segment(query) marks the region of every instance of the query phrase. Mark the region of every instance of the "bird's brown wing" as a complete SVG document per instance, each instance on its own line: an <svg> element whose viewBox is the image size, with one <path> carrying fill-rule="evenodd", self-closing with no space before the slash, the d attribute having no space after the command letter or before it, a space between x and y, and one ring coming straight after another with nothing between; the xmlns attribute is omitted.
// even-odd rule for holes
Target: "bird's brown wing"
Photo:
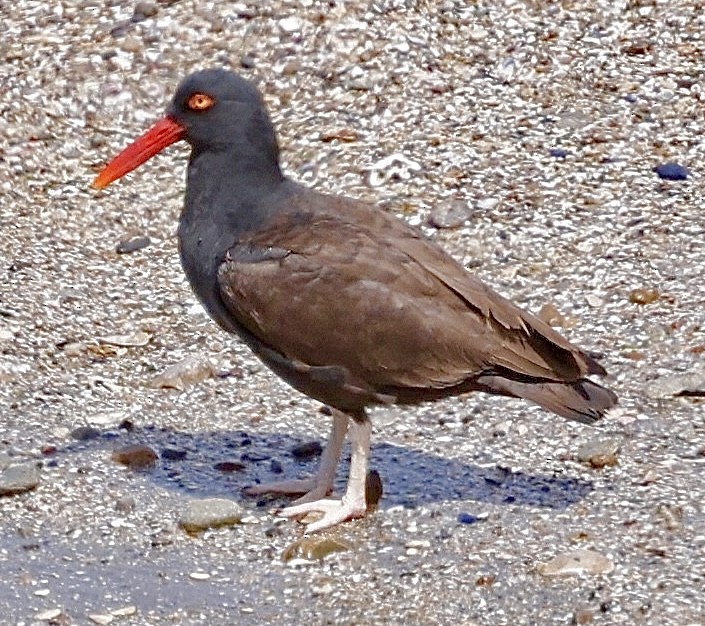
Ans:
<svg viewBox="0 0 705 626"><path fill-rule="evenodd" d="M313 366L335 365L346 369L355 379L374 389L406 387L440 389L454 386L479 374L503 371L518 378L575 381L599 366L547 326L487 288L439 248L405 224L365 204L309 193L303 209L280 214L267 228L260 229L230 249L218 275L223 302L244 328L287 358Z"/></svg>

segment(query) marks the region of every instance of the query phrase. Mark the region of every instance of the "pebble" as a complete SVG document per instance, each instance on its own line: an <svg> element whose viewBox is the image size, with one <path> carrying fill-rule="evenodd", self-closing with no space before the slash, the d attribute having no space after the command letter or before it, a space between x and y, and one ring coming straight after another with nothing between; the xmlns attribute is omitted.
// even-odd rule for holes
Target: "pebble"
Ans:
<svg viewBox="0 0 705 626"><path fill-rule="evenodd" d="M705 369L694 371L662 376L650 382L646 390L647 395L653 398L660 398L683 395L705 395Z"/></svg>
<svg viewBox="0 0 705 626"><path fill-rule="evenodd" d="M147 247L151 244L150 238L146 236L139 236L129 239L120 241L116 247L116 252L119 254L127 254L138 251Z"/></svg>
<svg viewBox="0 0 705 626"><path fill-rule="evenodd" d="M666 180L679 181L686 180L690 173L688 169L678 163L672 162L668 162L654 167L654 170L660 178Z"/></svg>
<svg viewBox="0 0 705 626"><path fill-rule="evenodd" d="M101 434L100 430L94 427L90 426L80 426L71 431L70 436L74 439L81 441L86 441L98 438Z"/></svg>
<svg viewBox="0 0 705 626"><path fill-rule="evenodd" d="M149 446L141 444L134 444L122 447L113 451L112 456L113 460L132 469L144 469L151 466L157 461L158 457L157 453Z"/></svg>
<svg viewBox="0 0 705 626"><path fill-rule="evenodd" d="M583 444L578 448L577 457L580 462L586 463L596 468L602 468L608 466L616 466L618 463L618 454L620 450L621 442L618 438L595 438Z"/></svg>
<svg viewBox="0 0 705 626"><path fill-rule="evenodd" d="M96 624L103 626L110 624L114 619L112 615L108 614L89 614L88 617L90 620Z"/></svg>
<svg viewBox="0 0 705 626"><path fill-rule="evenodd" d="M595 611L591 609L585 608L579 608L574 612L573 616L572 623L578 626L593 623L595 615Z"/></svg>
<svg viewBox="0 0 705 626"><path fill-rule="evenodd" d="M192 580L203 581L207 580L211 578L211 575L207 573L203 572L193 572L189 574L189 576Z"/></svg>
<svg viewBox="0 0 705 626"><path fill-rule="evenodd" d="M140 52L143 48L143 43L137 38L132 36L128 36L124 38L121 44L121 48L126 52L132 53L136 53Z"/></svg>
<svg viewBox="0 0 705 626"><path fill-rule="evenodd" d="M322 453L322 446L320 442L315 440L313 441L306 442L296 445L291 450L291 455L300 460L308 459L313 457L318 456Z"/></svg>
<svg viewBox="0 0 705 626"><path fill-rule="evenodd" d="M325 143L329 143L336 140L347 143L358 141L359 137L357 132L348 128L344 128L336 130L323 132L320 136L320 140Z"/></svg>
<svg viewBox="0 0 705 626"><path fill-rule="evenodd" d="M430 211L427 220L430 226L440 229L448 229L457 228L463 225L472 215L472 211L467 201L457 198L453 198L442 202Z"/></svg>
<svg viewBox="0 0 705 626"><path fill-rule="evenodd" d="M378 471L373 469L369 471L366 477L365 493L367 512L372 512L376 510L383 494L383 485L381 477Z"/></svg>
<svg viewBox="0 0 705 626"><path fill-rule="evenodd" d="M136 505L136 501L134 497L129 495L118 498L116 501L115 506L116 511L123 513L128 513L134 510Z"/></svg>
<svg viewBox="0 0 705 626"><path fill-rule="evenodd" d="M566 327L567 321L565 317L560 312L555 305L546 302L541 308L537 316L543 321L553 327Z"/></svg>
<svg viewBox="0 0 705 626"><path fill-rule="evenodd" d="M293 16L290 16L279 21L278 25L281 30L286 34L293 34L300 31L303 26L303 22L299 19Z"/></svg>
<svg viewBox="0 0 705 626"><path fill-rule="evenodd" d="M564 158L568 156L568 151L564 149L554 148L549 151L550 156L556 158Z"/></svg>
<svg viewBox="0 0 705 626"><path fill-rule="evenodd" d="M119 347L139 347L147 345L151 339L151 335L143 331L136 331L138 332L127 334L119 334L100 337L97 339L101 343Z"/></svg>
<svg viewBox="0 0 705 626"><path fill-rule="evenodd" d="M477 208L481 210L491 210L495 208L499 203L499 199L492 197L488 197L482 199L477 202Z"/></svg>
<svg viewBox="0 0 705 626"><path fill-rule="evenodd" d="M629 301L635 304L644 305L653 303L659 300L660 294L658 290L653 288L638 288L632 290L629 294Z"/></svg>
<svg viewBox="0 0 705 626"><path fill-rule="evenodd" d="M181 361L169 367L161 374L155 377L151 382L151 386L155 388L172 388L181 391L192 385L199 383L209 378L214 378L217 374L217 370L208 358L198 354L193 354L185 358Z"/></svg>
<svg viewBox="0 0 705 626"><path fill-rule="evenodd" d="M146 17L151 17L155 16L158 12L158 7L157 3L150 0L139 0L135 5L133 13L134 15L138 15Z"/></svg>
<svg viewBox="0 0 705 626"><path fill-rule="evenodd" d="M585 297L587 304L591 307L596 308L600 307L604 304L604 300L598 296L594 294L589 294Z"/></svg>
<svg viewBox="0 0 705 626"><path fill-rule="evenodd" d="M458 513L457 521L462 524L473 524L479 521L479 519L477 516L464 512Z"/></svg>
<svg viewBox="0 0 705 626"><path fill-rule="evenodd" d="M347 551L353 548L351 544L339 538L329 537L304 537L294 542L285 548L282 554L282 559L285 563L297 559L303 559L307 561L311 561L322 560L329 555L336 552Z"/></svg>
<svg viewBox="0 0 705 626"><path fill-rule="evenodd" d="M378 187L383 185L392 180L400 180L402 181L410 179L412 175L421 171L421 165L411 159L400 153L395 153L382 159L370 167L369 171L368 182L371 187Z"/></svg>
<svg viewBox="0 0 705 626"><path fill-rule="evenodd" d="M136 614L137 608L133 605L129 605L124 607L112 610L111 614L116 617L127 617Z"/></svg>
<svg viewBox="0 0 705 626"><path fill-rule="evenodd" d="M240 66L244 69L252 69L255 67L256 63L255 57L251 55L244 55L240 60Z"/></svg>
<svg viewBox="0 0 705 626"><path fill-rule="evenodd" d="M10 465L0 472L0 496L6 496L17 495L35 489L38 485L40 481L40 467L35 463L20 463L22 464Z"/></svg>
<svg viewBox="0 0 705 626"><path fill-rule="evenodd" d="M230 473L237 472L241 471L245 469L245 465L238 461L223 461L221 462L215 463L213 467L218 471L225 473Z"/></svg>
<svg viewBox="0 0 705 626"><path fill-rule="evenodd" d="M538 565L537 570L539 574L546 577L559 576L564 576L588 574L593 575L606 574L614 571L614 564L610 559L598 552L584 549L578 549L573 551L560 554L549 561Z"/></svg>
<svg viewBox="0 0 705 626"><path fill-rule="evenodd" d="M187 504L179 519L179 524L187 533L195 533L206 529L232 525L240 523L244 514L243 508L237 503L231 500L223 498L207 498L205 499L191 500Z"/></svg>
<svg viewBox="0 0 705 626"><path fill-rule="evenodd" d="M62 614L62 610L59 608L55 608L53 609L49 609L38 613L34 615L34 619L42 621L52 621L58 619Z"/></svg>
<svg viewBox="0 0 705 626"><path fill-rule="evenodd" d="M161 451L160 455L162 459L166 460L177 461L184 460L187 456L187 451L185 450L170 448L166 448Z"/></svg>

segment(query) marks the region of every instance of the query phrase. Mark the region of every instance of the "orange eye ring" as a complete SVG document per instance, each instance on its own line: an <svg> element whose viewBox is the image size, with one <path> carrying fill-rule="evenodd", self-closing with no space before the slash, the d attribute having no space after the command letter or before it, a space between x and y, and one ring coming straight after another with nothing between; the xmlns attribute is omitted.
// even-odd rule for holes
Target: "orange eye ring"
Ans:
<svg viewBox="0 0 705 626"><path fill-rule="evenodd" d="M214 99L210 96L206 94L202 93L193 93L189 98L187 102L188 108L195 111L204 111L210 109L215 103Z"/></svg>

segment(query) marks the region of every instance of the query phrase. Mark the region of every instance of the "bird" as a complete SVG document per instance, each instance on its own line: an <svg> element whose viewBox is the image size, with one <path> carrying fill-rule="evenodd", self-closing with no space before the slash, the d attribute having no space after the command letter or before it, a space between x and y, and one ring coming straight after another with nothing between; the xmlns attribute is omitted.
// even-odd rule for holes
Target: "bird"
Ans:
<svg viewBox="0 0 705 626"><path fill-rule="evenodd" d="M209 68L191 74L181 81L164 116L107 164L92 184L101 190L180 139L190 144L185 198L177 230L179 254L187 279L203 307L222 329L239 337L273 372L298 391L330 407L334 423L314 477L252 485L247 494L304 495L279 512L284 517L308 520L305 533L320 531L367 514L366 492L372 425L367 411L376 405L411 405L477 391L525 399L565 418L592 425L617 403L616 393L589 378L607 374L594 355L572 344L545 322L498 294L412 225L371 203L317 191L288 178L281 169L279 143L262 95L253 83L225 68ZM350 469L343 497L330 497L346 436L350 442Z"/></svg>

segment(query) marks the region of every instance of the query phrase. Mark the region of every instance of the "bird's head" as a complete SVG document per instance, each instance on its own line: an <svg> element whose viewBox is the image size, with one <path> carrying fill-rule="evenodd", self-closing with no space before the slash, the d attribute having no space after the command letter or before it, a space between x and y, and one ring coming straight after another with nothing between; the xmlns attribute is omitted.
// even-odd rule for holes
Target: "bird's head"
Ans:
<svg viewBox="0 0 705 626"><path fill-rule="evenodd" d="M254 85L232 72L222 69L208 69L189 75L179 86L165 116L154 124L152 128L133 142L119 154L105 167L94 181L93 186L101 189L133 170L170 145L182 139L187 141L196 153L229 149L245 152L269 152L275 161L278 157L278 150L274 133L261 96Z"/></svg>

